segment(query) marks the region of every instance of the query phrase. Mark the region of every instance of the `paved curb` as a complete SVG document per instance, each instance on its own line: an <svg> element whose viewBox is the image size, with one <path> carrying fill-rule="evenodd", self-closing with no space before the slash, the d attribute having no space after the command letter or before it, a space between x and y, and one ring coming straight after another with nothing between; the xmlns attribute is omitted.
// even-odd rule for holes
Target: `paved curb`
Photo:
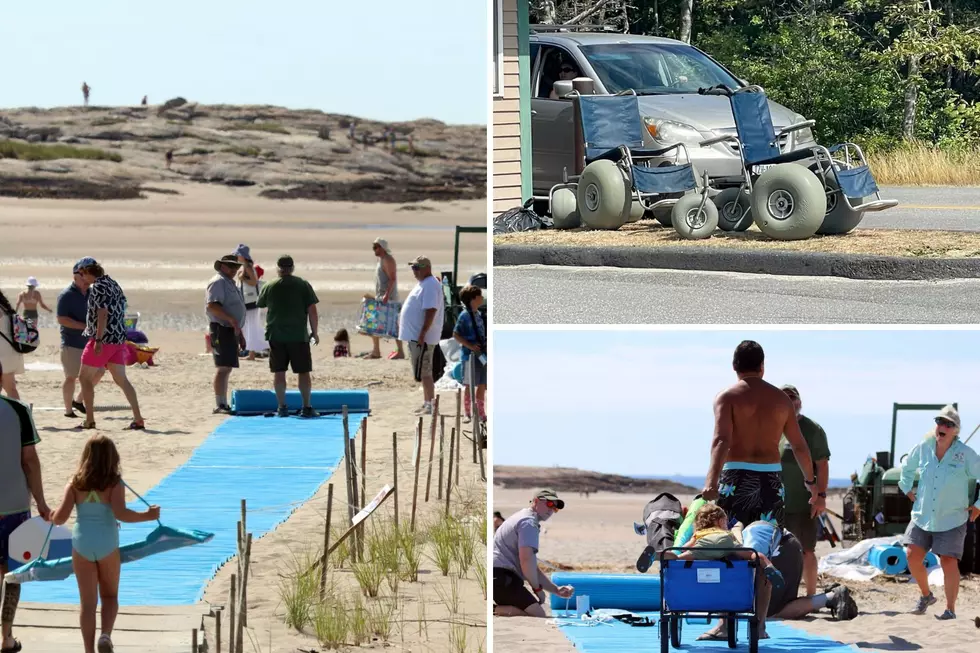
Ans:
<svg viewBox="0 0 980 653"><path fill-rule="evenodd" d="M495 266L544 265L587 267L596 266L712 271L799 276L825 276L869 280L937 280L963 278L980 278L980 259L936 259L848 254L745 250L729 248L663 247L577 247L514 245L494 245L493 262Z"/></svg>

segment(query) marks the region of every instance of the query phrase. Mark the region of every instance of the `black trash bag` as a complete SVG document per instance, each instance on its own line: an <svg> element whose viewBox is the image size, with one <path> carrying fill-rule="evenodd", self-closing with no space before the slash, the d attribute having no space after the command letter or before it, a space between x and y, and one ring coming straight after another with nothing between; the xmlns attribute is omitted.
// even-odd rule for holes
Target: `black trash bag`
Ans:
<svg viewBox="0 0 980 653"><path fill-rule="evenodd" d="M530 208L534 199L530 199L521 207L508 210L494 217L493 224L493 235L499 234L530 231L553 227L553 222L550 217L539 216Z"/></svg>

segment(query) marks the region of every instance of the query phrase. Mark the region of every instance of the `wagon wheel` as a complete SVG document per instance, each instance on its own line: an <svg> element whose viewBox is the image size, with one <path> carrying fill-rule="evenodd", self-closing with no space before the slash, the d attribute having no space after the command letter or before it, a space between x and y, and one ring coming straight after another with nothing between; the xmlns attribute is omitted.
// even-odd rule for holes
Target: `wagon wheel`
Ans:
<svg viewBox="0 0 980 653"><path fill-rule="evenodd" d="M671 645L675 648L680 648L681 644L681 634L682 626L680 617L673 614L670 618L670 639Z"/></svg>
<svg viewBox="0 0 980 653"><path fill-rule="evenodd" d="M661 653L669 653L670 645L669 621L670 617L661 617L660 627Z"/></svg>
<svg viewBox="0 0 980 653"><path fill-rule="evenodd" d="M728 639L728 647L732 649L736 648L737 644L737 616L733 614L729 616L728 625L728 629L727 633Z"/></svg>
<svg viewBox="0 0 980 653"><path fill-rule="evenodd" d="M755 615L749 618L749 653L758 653L759 633L759 626L758 619Z"/></svg>

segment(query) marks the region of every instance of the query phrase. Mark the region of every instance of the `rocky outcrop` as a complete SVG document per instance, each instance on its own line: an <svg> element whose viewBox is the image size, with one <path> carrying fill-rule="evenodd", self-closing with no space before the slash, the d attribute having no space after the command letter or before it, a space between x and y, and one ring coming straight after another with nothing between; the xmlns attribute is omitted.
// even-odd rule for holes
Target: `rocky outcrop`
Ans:
<svg viewBox="0 0 980 653"><path fill-rule="evenodd" d="M570 468L549 467L494 466L493 474L494 484L506 488L524 488L531 489L545 487L553 489L557 492L590 492L643 493L654 495L664 491L676 495L695 494L699 491L695 488L664 479L640 479L612 474L606 474Z"/></svg>

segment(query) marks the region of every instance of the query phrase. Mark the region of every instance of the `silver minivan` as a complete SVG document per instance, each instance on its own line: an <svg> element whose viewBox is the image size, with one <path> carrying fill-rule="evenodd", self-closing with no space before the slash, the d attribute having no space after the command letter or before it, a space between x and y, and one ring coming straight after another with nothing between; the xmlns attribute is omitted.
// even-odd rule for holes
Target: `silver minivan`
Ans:
<svg viewBox="0 0 980 653"><path fill-rule="evenodd" d="M736 132L729 100L724 97L698 95L698 89L723 84L735 89L746 85L723 66L695 47L673 39L628 34L537 30L533 26L530 37L533 188L535 197L547 197L551 188L563 181L563 170L575 175L573 110L571 100L557 98L553 92L554 81L585 77L593 79L596 94L615 94L632 88L638 93L645 147L660 148L679 142L684 143L697 170L707 172L715 188L740 185L742 177L738 146L734 141L726 141L706 147L699 146L701 141ZM769 105L775 130L806 121L803 116L769 99ZM811 130L807 128L780 137L780 149L785 152L809 146L815 142Z"/></svg>

